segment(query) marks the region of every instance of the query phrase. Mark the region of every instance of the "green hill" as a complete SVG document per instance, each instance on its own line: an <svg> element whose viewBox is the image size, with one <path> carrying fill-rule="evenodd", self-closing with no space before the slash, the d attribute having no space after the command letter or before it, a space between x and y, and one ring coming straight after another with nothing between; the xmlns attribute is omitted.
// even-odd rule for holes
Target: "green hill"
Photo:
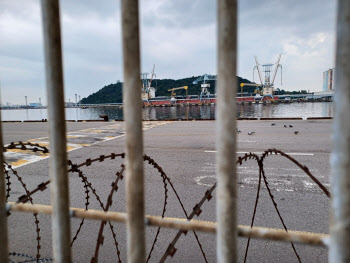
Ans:
<svg viewBox="0 0 350 263"><path fill-rule="evenodd" d="M156 96L170 96L168 89L184 86L188 86L188 95L199 95L201 91L201 87L200 83L195 85L191 83L200 76L194 76L192 77L175 80L173 79L154 79L152 82L152 86L156 88ZM123 83L119 82L114 84L110 84L104 87L98 91L81 100L81 104L87 104L110 103L122 103L122 84ZM237 92L240 92L240 83L252 83L248 80L237 76L238 81L237 86ZM215 93L215 81L209 81L206 83L210 83L210 87L209 90L211 94ZM244 87L244 92L254 92L255 87ZM175 92L178 95L185 95L187 91L183 90L179 90ZM140 86L141 88L141 81Z"/></svg>

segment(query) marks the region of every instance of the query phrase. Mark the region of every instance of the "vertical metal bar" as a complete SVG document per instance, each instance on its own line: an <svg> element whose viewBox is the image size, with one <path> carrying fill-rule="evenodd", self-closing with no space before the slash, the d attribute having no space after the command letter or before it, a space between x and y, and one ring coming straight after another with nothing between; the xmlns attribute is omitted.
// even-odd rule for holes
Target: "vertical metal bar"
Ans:
<svg viewBox="0 0 350 263"><path fill-rule="evenodd" d="M125 143L126 145L126 193L128 218L127 225L128 255L128 262L135 263L145 262L145 240L144 217L144 182L143 159L143 145L141 92L140 69L139 27L138 0L122 0L122 24L123 46L124 79L123 96L125 125L126 131Z"/></svg>
<svg viewBox="0 0 350 263"><path fill-rule="evenodd" d="M333 124L333 149L331 159L331 165L332 175L331 179L332 201L332 220L330 229L331 235L331 241L329 255L329 262L350 262L350 169L350 124L349 120L350 106L350 13L350 1L346 0L338 0L337 23L336 66L336 80L337 86L335 89L334 101L335 109L335 116Z"/></svg>
<svg viewBox="0 0 350 263"><path fill-rule="evenodd" d="M67 169L66 136L64 100L63 76L61 42L59 4L58 0L41 0L42 11L45 57L46 80L48 103L50 142L50 149L51 155L50 162L51 192L51 201L53 208L52 222L53 244L53 251L55 262L71 262L71 240L69 210L69 187Z"/></svg>
<svg viewBox="0 0 350 263"><path fill-rule="evenodd" d="M0 165L1 163L0 170L0 243L1 241L0 250L0 263L7 263L9 262L8 239L8 227L7 222L6 201L5 179L5 177L3 165L4 164L3 149L2 127L1 120L1 109L0 111Z"/></svg>
<svg viewBox="0 0 350 263"><path fill-rule="evenodd" d="M217 7L218 35L217 65L218 69L217 88L217 114L216 118L217 124L216 145L217 149L216 160L216 171L218 178L218 188L216 193L217 219L218 224L217 237L217 261L221 263L224 262L236 262L237 258L236 237L237 237L236 216L237 191L236 188L237 183L235 158L236 152L236 97L237 86L236 67L237 54L236 52L237 30L237 0L217 0Z"/></svg>

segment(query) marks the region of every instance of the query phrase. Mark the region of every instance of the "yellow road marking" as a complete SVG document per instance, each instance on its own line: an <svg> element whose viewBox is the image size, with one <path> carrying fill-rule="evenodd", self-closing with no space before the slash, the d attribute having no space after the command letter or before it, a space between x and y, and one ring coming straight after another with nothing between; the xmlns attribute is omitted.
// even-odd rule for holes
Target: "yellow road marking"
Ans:
<svg viewBox="0 0 350 263"><path fill-rule="evenodd" d="M39 156L47 156L47 154L45 154L41 151L33 152L32 150L28 150L14 149L7 149L6 152L10 152L23 154L27 154Z"/></svg>
<svg viewBox="0 0 350 263"><path fill-rule="evenodd" d="M29 161L28 160L20 159L20 160L13 162L9 163L10 165L15 166L23 165L24 164L29 163Z"/></svg>
<svg viewBox="0 0 350 263"><path fill-rule="evenodd" d="M77 145L84 146L82 147L87 146L91 146L91 144L84 143L80 143Z"/></svg>
<svg viewBox="0 0 350 263"><path fill-rule="evenodd" d="M33 163L50 157L48 153L45 154L40 151L34 152L32 150L8 149L7 151L10 157L15 160L9 163L15 168L31 163ZM70 138L89 139L90 137L94 138L94 133L107 133L114 132L116 128L120 128L124 130L122 125L118 124L113 124L98 128L90 128L77 131L73 132L68 132L66 135L68 139ZM67 143L67 151L68 152L85 147L115 139L125 136L125 133L117 136L103 136L102 141L98 141L91 143ZM26 141L33 143L37 143L43 146L49 147L48 137L42 137L40 138L30 139ZM166 124L171 122L153 123L147 122L143 122L144 130L146 130L162 125ZM82 135L78 133L86 133ZM6 152L5 157L6 159Z"/></svg>
<svg viewBox="0 0 350 263"><path fill-rule="evenodd" d="M66 138L80 138L81 136L67 135Z"/></svg>
<svg viewBox="0 0 350 263"><path fill-rule="evenodd" d="M87 132L96 133L103 133L106 131L102 130L91 130Z"/></svg>
<svg viewBox="0 0 350 263"><path fill-rule="evenodd" d="M76 148L77 147L67 146L67 151L70 151Z"/></svg>

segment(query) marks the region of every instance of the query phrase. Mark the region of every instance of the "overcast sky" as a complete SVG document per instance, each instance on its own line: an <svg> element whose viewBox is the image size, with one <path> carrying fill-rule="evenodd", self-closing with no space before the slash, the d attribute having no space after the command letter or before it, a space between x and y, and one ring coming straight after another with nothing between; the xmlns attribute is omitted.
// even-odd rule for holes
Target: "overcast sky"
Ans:
<svg viewBox="0 0 350 263"><path fill-rule="evenodd" d="M238 39L238 75L253 81L254 56L257 56L260 63L275 63L280 52L282 54L281 63L283 67L283 84L282 87L279 73L274 86L288 90L299 90L322 91L322 72L334 66L336 5L335 0L240 0L239 4ZM206 74L216 74L216 5L214 0L140 0L141 48L142 72L150 72L155 63L157 78L181 78ZM74 101L74 94L78 94L83 98L109 84L123 79L122 61L120 0L83 0L77 1L61 0L61 20L63 40L65 92L66 100ZM14 103L24 104L24 96L28 95L28 102L38 102L40 96L45 104L46 98L40 3L38 0L2 0L0 4L0 73L2 101ZM258 83L257 74L254 81Z"/></svg>

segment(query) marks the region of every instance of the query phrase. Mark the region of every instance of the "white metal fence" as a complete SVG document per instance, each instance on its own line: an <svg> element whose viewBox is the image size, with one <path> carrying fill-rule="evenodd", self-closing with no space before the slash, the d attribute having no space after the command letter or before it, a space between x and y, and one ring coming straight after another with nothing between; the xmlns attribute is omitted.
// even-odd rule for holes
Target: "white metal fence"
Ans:
<svg viewBox="0 0 350 263"><path fill-rule="evenodd" d="M217 50L218 59L217 64L218 75L217 86L217 175L218 179L217 204L217 224L209 226L201 222L187 222L163 219L158 217L147 217L145 222L144 203L143 139L142 128L140 82L140 54L138 0L122 0L123 55L124 59L124 103L126 131L126 172L127 214L113 212L70 210L67 165L62 58L59 4L58 0L41 0L42 10L45 53L46 75L50 128L50 169L52 206L47 206L6 203L4 171L0 168L0 263L8 261L8 245L7 214L8 210L52 214L53 252L55 262L72 262L70 242L70 217L79 217L91 219L126 222L128 242L128 262L145 262L145 225L154 225L188 230L191 229L208 232L217 232L217 262L237 262L237 236L245 236L298 242L317 245L330 246L329 262L350 262L350 123L348 116L350 109L350 1L338 0L336 75L337 88L335 98L336 113L334 121L332 163L332 206L331 239L295 233L277 233L271 230L244 229L236 227L237 185L235 166L236 138L235 129L236 125L235 94L231 84L236 82L237 47L237 0L217 0L218 41ZM0 124L0 145L3 145L1 128ZM0 163L3 163L3 154L0 150Z"/></svg>

